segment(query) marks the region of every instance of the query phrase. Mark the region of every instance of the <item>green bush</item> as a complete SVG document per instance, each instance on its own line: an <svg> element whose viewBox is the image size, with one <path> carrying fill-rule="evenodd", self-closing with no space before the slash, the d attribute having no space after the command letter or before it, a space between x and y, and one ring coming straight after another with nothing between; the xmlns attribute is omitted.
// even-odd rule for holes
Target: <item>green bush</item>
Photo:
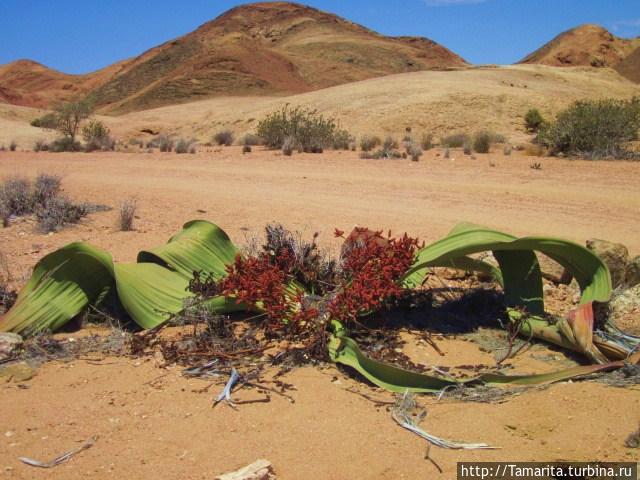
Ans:
<svg viewBox="0 0 640 480"><path fill-rule="evenodd" d="M448 148L462 148L466 143L470 143L471 140L469 135L465 133L457 133L445 137L441 139L441 146Z"/></svg>
<svg viewBox="0 0 640 480"><path fill-rule="evenodd" d="M332 148L335 150L349 150L351 145L354 140L348 131L342 129L338 129L334 134L332 144Z"/></svg>
<svg viewBox="0 0 640 480"><path fill-rule="evenodd" d="M61 152L78 152L84 150L80 142L76 141L70 136L65 136L57 139L52 142L49 147L50 151L58 153Z"/></svg>
<svg viewBox="0 0 640 480"><path fill-rule="evenodd" d="M533 108L528 110L524 118L525 122L525 126L528 131L533 133L537 133L540 129L546 122L541 114L538 109Z"/></svg>
<svg viewBox="0 0 640 480"><path fill-rule="evenodd" d="M89 152L97 150L115 150L115 142L111 137L109 128L104 125L103 123L97 120L92 120L82 128L82 135L85 142L85 150Z"/></svg>
<svg viewBox="0 0 640 480"><path fill-rule="evenodd" d="M229 130L224 130L215 134L213 138L213 143L214 143L220 146L224 145L225 146L229 146L233 145L234 138L234 134Z"/></svg>
<svg viewBox="0 0 640 480"><path fill-rule="evenodd" d="M475 134L473 142L473 150L478 153L489 153L492 141L492 136L490 132L482 131L484 132L479 132Z"/></svg>
<svg viewBox="0 0 640 480"><path fill-rule="evenodd" d="M316 111L300 107L291 108L287 105L279 111L271 113L267 117L260 121L257 127L257 134L264 139L267 146L277 149L283 148L285 140L289 137L293 138L296 146L300 150L306 152L318 152L325 148L332 146L336 134L339 130L333 118L326 118Z"/></svg>
<svg viewBox="0 0 640 480"><path fill-rule="evenodd" d="M35 152L46 151L50 150L49 149L49 144L47 143L43 140L37 140L35 143L33 148Z"/></svg>
<svg viewBox="0 0 640 480"><path fill-rule="evenodd" d="M579 101L557 115L554 121L540 130L536 142L549 148L551 155L559 153L582 156L586 158L624 158L630 155L627 149L627 143L638 139L638 132L640 128L640 97L635 97L630 100L619 100L611 99Z"/></svg>
<svg viewBox="0 0 640 480"><path fill-rule="evenodd" d="M54 113L49 113L35 119L30 122L31 126L38 127L36 128L50 129L54 130L58 128L58 119Z"/></svg>
<svg viewBox="0 0 640 480"><path fill-rule="evenodd" d="M363 152L368 152L379 146L382 142L380 138L376 136L365 135L360 138L360 147Z"/></svg>

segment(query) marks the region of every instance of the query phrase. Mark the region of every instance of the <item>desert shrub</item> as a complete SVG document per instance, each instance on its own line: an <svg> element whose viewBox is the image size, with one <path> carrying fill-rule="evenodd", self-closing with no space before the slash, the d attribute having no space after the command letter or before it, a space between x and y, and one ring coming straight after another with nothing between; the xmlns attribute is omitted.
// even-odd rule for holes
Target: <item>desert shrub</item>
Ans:
<svg viewBox="0 0 640 480"><path fill-rule="evenodd" d="M129 138L128 144L132 146L138 146L139 148L143 148L144 146L144 141L136 138L131 138L130 140Z"/></svg>
<svg viewBox="0 0 640 480"><path fill-rule="evenodd" d="M156 137L150 142L152 148L154 147L158 148L162 152L171 152L174 147L174 143L173 139L169 136L165 134L161 134Z"/></svg>
<svg viewBox="0 0 640 480"><path fill-rule="evenodd" d="M529 167L534 170L542 170L542 164L539 162L533 162L535 163L531 163Z"/></svg>
<svg viewBox="0 0 640 480"><path fill-rule="evenodd" d="M58 124L56 115L53 113L48 113L44 115L31 121L29 125L39 128L56 130Z"/></svg>
<svg viewBox="0 0 640 480"><path fill-rule="evenodd" d="M524 117L525 127L528 131L533 133L537 133L541 127L545 124L545 120L537 108L533 108L528 110Z"/></svg>
<svg viewBox="0 0 640 480"><path fill-rule="evenodd" d="M418 145L414 142L407 142L406 145L406 153L410 156L412 161L419 161L420 157L422 156L423 152L419 145Z"/></svg>
<svg viewBox="0 0 640 480"><path fill-rule="evenodd" d="M55 197L58 196L61 190L61 186L62 178L57 175L41 174L36 177L34 184L33 182L32 200L33 204L37 205L39 204L43 204Z"/></svg>
<svg viewBox="0 0 640 480"><path fill-rule="evenodd" d="M252 147L249 145L244 145L242 151L243 154L250 153L252 152Z"/></svg>
<svg viewBox="0 0 640 480"><path fill-rule="evenodd" d="M111 137L109 128L101 122L97 120L92 120L82 128L82 135L85 142L85 150L89 152L97 150L115 150L115 142Z"/></svg>
<svg viewBox="0 0 640 480"><path fill-rule="evenodd" d="M242 138L242 145L247 146L256 146L261 145L265 142L264 141L261 137L255 134L249 133Z"/></svg>
<svg viewBox="0 0 640 480"><path fill-rule="evenodd" d="M386 151L390 151L397 150L399 147L397 140L390 136L387 136L383 142L382 145L382 149Z"/></svg>
<svg viewBox="0 0 640 480"><path fill-rule="evenodd" d="M0 189L0 203L3 209L8 216L14 215L19 216L25 215L32 212L34 206L31 181L24 177L15 176L9 178L4 181Z"/></svg>
<svg viewBox="0 0 640 480"><path fill-rule="evenodd" d="M478 153L489 153L492 141L492 136L489 132L483 131L484 132L479 132L474 135L473 144L473 150Z"/></svg>
<svg viewBox="0 0 640 480"><path fill-rule="evenodd" d="M57 139L52 142L49 147L50 151L58 153L63 152L76 152L84 150L82 146L78 141L76 141L71 137L65 136Z"/></svg>
<svg viewBox="0 0 640 480"><path fill-rule="evenodd" d="M178 154L195 153L195 147L194 145L196 141L192 140L181 138L176 141L175 147L175 153Z"/></svg>
<svg viewBox="0 0 640 480"><path fill-rule="evenodd" d="M33 183L26 178L20 177L12 177L4 181L0 186L0 214L4 227L8 226L10 216L21 216L35 214L39 229L44 232L57 231L69 223L76 223L82 218L92 212L108 210L109 207L85 203L77 204L60 195L61 189L61 178L54 175L40 174Z"/></svg>
<svg viewBox="0 0 640 480"><path fill-rule="evenodd" d="M505 145L503 149L503 153L506 157L507 156L511 155L512 151L512 149L510 145Z"/></svg>
<svg viewBox="0 0 640 480"><path fill-rule="evenodd" d="M332 145L337 128L334 118L326 118L314 110L298 107L291 109L287 105L279 111L271 113L267 117L260 121L257 127L257 134L265 140L266 145L272 148L283 148L285 140L290 136L294 139L298 149L305 152L319 152Z"/></svg>
<svg viewBox="0 0 640 480"><path fill-rule="evenodd" d="M45 233L58 231L68 224L76 223L89 213L85 204L75 204L67 198L62 196L57 196L47 200L44 204L37 206L35 213L39 229Z"/></svg>
<svg viewBox="0 0 640 480"><path fill-rule="evenodd" d="M283 142L282 149L283 154L287 156L291 156L296 146L296 141L294 137L289 136L285 138Z"/></svg>
<svg viewBox="0 0 640 480"><path fill-rule="evenodd" d="M536 142L548 147L552 154L562 153L572 155L577 155L592 159L609 157L622 158L628 155L627 143L638 139L638 131L640 127L640 97L635 97L629 101L611 99L578 101L563 111L559 113L555 120L540 130Z"/></svg>
<svg viewBox="0 0 640 480"><path fill-rule="evenodd" d="M213 143L222 146L222 145L227 146L232 146L234 139L234 134L229 130L225 130L218 132L214 135L213 139Z"/></svg>
<svg viewBox="0 0 640 480"><path fill-rule="evenodd" d="M120 231L132 231L135 217L135 213L137 208L137 200L134 198L129 198L121 203L119 206L118 223L118 227Z"/></svg>
<svg viewBox="0 0 640 480"><path fill-rule="evenodd" d="M47 143L43 140L37 140L34 144L34 151L37 152L44 151L48 151L49 149L49 144Z"/></svg>
<svg viewBox="0 0 640 480"><path fill-rule="evenodd" d="M17 148L17 143L15 141L11 141L11 143L9 145L9 149L11 152L15 152Z"/></svg>
<svg viewBox="0 0 640 480"><path fill-rule="evenodd" d="M469 135L465 133L457 133L455 134L449 135L441 139L441 146L449 148L462 148L465 143L470 143L471 139Z"/></svg>
<svg viewBox="0 0 640 480"><path fill-rule="evenodd" d="M376 136L365 135L360 138L360 147L363 152L368 152L379 146L382 142L380 138Z"/></svg>
<svg viewBox="0 0 640 480"><path fill-rule="evenodd" d="M429 133L424 133L421 137L420 143L420 147L424 150L429 150L434 147L433 146L433 135Z"/></svg>
<svg viewBox="0 0 640 480"><path fill-rule="evenodd" d="M450 150L449 148L445 148L443 156L445 159L449 159L450 157Z"/></svg>
<svg viewBox="0 0 640 480"><path fill-rule="evenodd" d="M465 142L463 146L463 151L464 155L471 155L472 153L472 148L470 142Z"/></svg>
<svg viewBox="0 0 640 480"><path fill-rule="evenodd" d="M335 150L349 150L350 146L353 141L353 137L351 136L349 132L343 129L338 129L334 134L332 144L332 148Z"/></svg>

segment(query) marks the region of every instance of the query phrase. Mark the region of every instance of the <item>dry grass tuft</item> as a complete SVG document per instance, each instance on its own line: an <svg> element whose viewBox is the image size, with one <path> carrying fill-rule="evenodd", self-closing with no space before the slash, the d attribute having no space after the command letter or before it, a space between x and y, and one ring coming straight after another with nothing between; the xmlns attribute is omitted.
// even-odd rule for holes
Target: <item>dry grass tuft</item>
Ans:
<svg viewBox="0 0 640 480"><path fill-rule="evenodd" d="M122 202L119 207L118 223L118 227L120 231L132 231L134 228L133 224L134 224L135 215L137 207L137 200L133 197L132 197Z"/></svg>

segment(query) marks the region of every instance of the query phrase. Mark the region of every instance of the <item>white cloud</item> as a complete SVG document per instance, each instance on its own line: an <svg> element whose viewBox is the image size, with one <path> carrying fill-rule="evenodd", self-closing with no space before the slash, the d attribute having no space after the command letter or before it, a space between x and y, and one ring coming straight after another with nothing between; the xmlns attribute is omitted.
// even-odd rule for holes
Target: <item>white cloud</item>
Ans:
<svg viewBox="0 0 640 480"><path fill-rule="evenodd" d="M640 18L634 19L628 19L612 22L612 30L617 32L621 30L636 29L640 28Z"/></svg>
<svg viewBox="0 0 640 480"><path fill-rule="evenodd" d="M438 6L447 6L464 5L484 3L489 0L423 0L427 6L437 7Z"/></svg>

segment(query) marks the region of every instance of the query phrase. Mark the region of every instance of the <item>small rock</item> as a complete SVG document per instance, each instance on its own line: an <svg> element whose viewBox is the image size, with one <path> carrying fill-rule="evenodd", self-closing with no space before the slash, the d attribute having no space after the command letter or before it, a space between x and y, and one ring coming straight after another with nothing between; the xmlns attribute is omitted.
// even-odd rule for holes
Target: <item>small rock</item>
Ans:
<svg viewBox="0 0 640 480"><path fill-rule="evenodd" d="M251 464L236 471L224 474L216 477L216 480L274 480L277 478L273 473L272 467L270 462L264 459L260 459Z"/></svg>
<svg viewBox="0 0 640 480"><path fill-rule="evenodd" d="M0 369L0 378L4 378L5 382L9 382L12 381L16 383L23 382L31 379L36 374L36 370L25 362L20 362L7 365Z"/></svg>
<svg viewBox="0 0 640 480"><path fill-rule="evenodd" d="M627 286L632 287L636 285L640 284L640 254L629 261L626 268L625 277L625 282Z"/></svg>
<svg viewBox="0 0 640 480"><path fill-rule="evenodd" d="M612 285L614 289L625 283L626 271L627 265L629 261L629 254L628 250L624 245L597 239L591 239L586 242L586 247L601 258L608 267L611 273Z"/></svg>
<svg viewBox="0 0 640 480"><path fill-rule="evenodd" d="M0 360L5 360L14 356L22 349L23 341L22 337L18 334L7 332L2 332L0 335Z"/></svg>

